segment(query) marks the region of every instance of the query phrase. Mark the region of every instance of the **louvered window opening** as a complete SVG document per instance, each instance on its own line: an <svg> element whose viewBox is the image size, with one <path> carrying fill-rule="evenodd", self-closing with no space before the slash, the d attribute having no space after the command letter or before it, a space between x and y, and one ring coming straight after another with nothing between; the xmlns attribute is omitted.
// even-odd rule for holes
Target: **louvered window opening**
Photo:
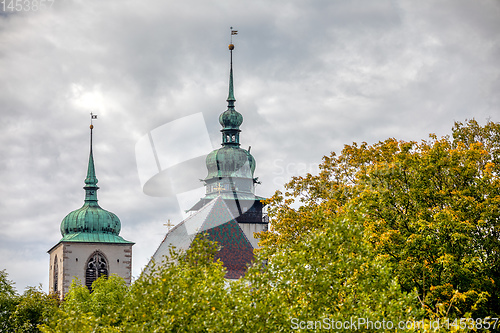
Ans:
<svg viewBox="0 0 500 333"><path fill-rule="evenodd" d="M98 278L102 276L108 276L108 265L105 258L99 253L94 253L89 259L86 266L85 283L88 289L91 291L92 283Z"/></svg>

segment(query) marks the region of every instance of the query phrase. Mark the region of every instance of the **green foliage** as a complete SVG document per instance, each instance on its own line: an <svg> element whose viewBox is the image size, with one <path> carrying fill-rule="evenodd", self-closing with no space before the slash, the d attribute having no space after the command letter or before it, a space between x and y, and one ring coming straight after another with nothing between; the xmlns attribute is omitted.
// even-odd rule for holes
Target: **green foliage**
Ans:
<svg viewBox="0 0 500 333"><path fill-rule="evenodd" d="M397 281L393 276L388 261L381 257L377 257L363 237L364 230L359 213L351 213L343 218L333 218L327 214L318 213L311 218L324 227L302 236L302 240L280 251L264 248L259 254L260 258L268 258L265 267L253 266L241 283L247 283L250 287L248 291L255 306L251 311L252 318L248 322L249 331L268 332L288 332L297 327L297 322L320 321L325 329L333 329L332 323L353 319L356 323L359 318L368 318L372 320L390 320L396 323L403 319L417 318L420 314L419 309L414 307L416 295L402 292ZM372 331L364 327L360 327L363 332ZM343 331L352 331L350 327Z"/></svg>
<svg viewBox="0 0 500 333"><path fill-rule="evenodd" d="M57 295L44 293L41 289L41 287L36 288L34 287L28 287L25 291L22 296L20 296L14 312L11 314L10 319L11 324L14 328L14 332L22 332L24 333L39 332L38 325L44 324L48 322L49 318L53 317L58 308L59 302Z"/></svg>
<svg viewBox="0 0 500 333"><path fill-rule="evenodd" d="M14 282L9 280L7 272L4 270L0 270L0 296L5 297L12 297L16 295L16 292L14 286Z"/></svg>
<svg viewBox="0 0 500 333"><path fill-rule="evenodd" d="M39 332L38 325L47 323L49 319L53 317L59 305L56 295L49 295L43 292L40 287L28 287L22 295L18 295L14 288L14 283L8 279L8 275L4 269L0 273L0 332L12 333L25 332Z"/></svg>
<svg viewBox="0 0 500 333"><path fill-rule="evenodd" d="M120 325L122 321L120 313L128 289L123 278L113 275L108 278L103 276L94 281L92 285L92 293L77 279L73 280L69 291L62 306L55 314L53 319L47 324L40 328L42 332L89 332L93 331L104 332L114 332L114 329Z"/></svg>
<svg viewBox="0 0 500 333"><path fill-rule="evenodd" d="M14 283L8 279L8 273L4 270L0 270L0 332L13 332L14 328L10 320L10 316L15 310L15 308L18 302L18 298L14 288Z"/></svg>
<svg viewBox="0 0 500 333"><path fill-rule="evenodd" d="M273 253L277 253L298 243L312 231L325 229L324 221L313 218L320 212L326 215L343 219L356 211L362 211L365 237L379 257L389 261L403 289L408 292L417 290L422 307L428 311L428 316L465 316L482 317L499 315L500 237L499 229L500 215L500 187L499 170L500 124L489 122L483 128L473 120L465 124L456 123L453 129L453 141L448 137L441 138L431 135L429 140L420 143L399 141L391 139L371 145L365 143L346 145L341 155L325 157L319 175L293 178L286 186L286 192L277 194L269 200L269 210L273 223L271 232L261 234L262 245ZM293 208L293 204L299 202L300 208Z"/></svg>
<svg viewBox="0 0 500 333"><path fill-rule="evenodd" d="M149 274L144 274L129 288L124 287L120 278L100 279L93 284L92 294L75 280L63 305L50 323L42 327L43 332L275 332L289 332L295 318L302 320L341 320L351 317L395 319L418 316L417 308L411 306L415 295L402 293L397 282L392 276L390 268L385 259L376 257L362 237L363 228L358 216L352 216L352 221L335 221L318 214L326 228L312 233L302 241L285 251L268 255L264 249L256 262L260 263L267 257L268 265L257 264L250 268L247 276L237 281L224 280L225 270L220 261L214 261L217 245L203 237L196 238L188 252L179 252L172 250L167 263L152 268Z"/></svg>
<svg viewBox="0 0 500 333"><path fill-rule="evenodd" d="M151 332L155 331L174 332L196 332L203 331L221 332L230 316L231 299L224 277L225 271L220 261L214 262L214 256L217 250L217 245L203 237L199 237L194 240L190 249L186 253L171 251L170 259L165 265L152 267L151 273L142 275L133 285L128 296L125 301L123 314L126 319L124 325L125 331L136 332Z"/></svg>
<svg viewBox="0 0 500 333"><path fill-rule="evenodd" d="M58 308L56 299L34 288L28 289L23 296L17 296L4 271L0 272L1 315L9 319L7 332L35 331L38 323L42 332L275 332L306 331L296 328L299 322L309 322L334 331L343 331L327 325L340 321L364 319L397 323L403 320L467 317L480 318L499 315L500 239L499 229L500 215L500 125L489 122L481 128L474 120L465 124L455 123L452 138L431 136L429 140L418 143L391 139L371 145L365 143L346 145L341 154L324 157L320 174L294 178L285 187L286 193L276 193L269 201L272 230L261 234L261 248L245 277L237 281L226 281L223 263L214 260L218 247L201 234L186 253L172 249L167 262L152 267L149 274L144 274L129 287L118 277L100 278L93 283L91 293L78 281L74 281L62 305ZM358 327L363 333L374 330Z"/></svg>
<svg viewBox="0 0 500 333"><path fill-rule="evenodd" d="M221 262L213 262L217 248L216 244L202 237L196 239L186 253L172 250L169 261L164 265L153 267L149 274L144 274L130 287L126 287L124 280L118 277L100 278L92 284L92 293L78 281L73 282L64 304L51 323L42 328L43 332L172 332L225 331L232 331L226 324L232 301L224 278L225 272Z"/></svg>

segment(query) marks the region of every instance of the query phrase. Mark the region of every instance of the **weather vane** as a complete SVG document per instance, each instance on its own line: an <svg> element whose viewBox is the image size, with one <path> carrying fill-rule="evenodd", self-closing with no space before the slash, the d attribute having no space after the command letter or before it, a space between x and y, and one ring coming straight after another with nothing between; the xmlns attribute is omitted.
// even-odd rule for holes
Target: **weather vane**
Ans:
<svg viewBox="0 0 500 333"><path fill-rule="evenodd" d="M233 30L233 27L230 27L231 32L231 36L230 43L232 46L232 37L233 35L237 35L238 34L238 30Z"/></svg>
<svg viewBox="0 0 500 333"><path fill-rule="evenodd" d="M93 127L92 120L95 119L97 119L97 115L96 115L91 112L90 114L91 118L91 126L90 124L92 130Z"/></svg>
<svg viewBox="0 0 500 333"><path fill-rule="evenodd" d="M91 112L90 114L91 118L90 131L90 148L92 152L92 147L93 131L93 125L92 121L93 119L97 119L97 115L96 115Z"/></svg>

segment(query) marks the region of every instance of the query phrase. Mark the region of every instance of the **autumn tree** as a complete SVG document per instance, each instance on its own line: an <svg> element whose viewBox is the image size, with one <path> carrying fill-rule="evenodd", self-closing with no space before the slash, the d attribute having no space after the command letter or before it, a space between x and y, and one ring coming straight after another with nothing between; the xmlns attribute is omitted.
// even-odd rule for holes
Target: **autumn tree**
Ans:
<svg viewBox="0 0 500 333"><path fill-rule="evenodd" d="M278 251L265 247L259 252L257 262L265 260L265 265L254 265L243 279L239 283L248 285L247 297L254 306L248 313L247 327L249 332L273 332L308 331L313 327L319 330L332 330L339 332L358 330L365 332L378 331L372 327L362 326L362 320L367 319L374 321L390 321L396 329L399 321L420 318L421 312L415 305L416 294L403 292L397 280L392 274L392 267L386 258L377 256L370 245L363 236L364 230L361 214L353 210L341 218L332 216L329 212L316 211L310 218L315 225L322 225L322 229L310 230L296 241ZM341 322L343 327L334 326Z"/></svg>
<svg viewBox="0 0 500 333"><path fill-rule="evenodd" d="M417 142L407 142L391 139L371 145L365 143L346 145L340 155L333 154L324 158L319 174L293 178L286 186L286 193L276 193L269 202L269 210L272 221L271 232L261 234L262 245L276 252L289 248L308 235L311 231L326 228L322 221L314 218L318 211L337 217L347 216L353 210L362 212L365 237L379 256L393 264L394 272L405 291L417 290L422 307L431 315L484 317L498 315L500 311L499 298L500 255L499 250L500 193L499 168L500 124L489 122L483 127L473 120L464 124L456 123L453 129L453 137L438 138L432 134L428 140Z"/></svg>
<svg viewBox="0 0 500 333"><path fill-rule="evenodd" d="M90 294L86 287L74 283L63 304L41 328L42 332L270 332L294 331L298 322L320 322L323 329L350 331L351 327L338 329L327 324L361 318L390 321L395 324L401 320L442 317L482 317L499 315L499 248L500 194L499 169L500 125L490 122L484 127L470 120L467 124L456 123L451 137L438 138L433 135L421 142L407 142L391 139L371 145L366 143L346 145L341 154L325 157L318 175L296 177L286 185L285 193L276 193L269 201L270 231L261 234L261 248L245 277L237 281L226 281L223 263L214 260L218 245L202 237L195 240L187 252L173 250L167 262L152 268L152 273L142 275L128 288L121 278L97 279ZM360 326L359 331L371 331Z"/></svg>

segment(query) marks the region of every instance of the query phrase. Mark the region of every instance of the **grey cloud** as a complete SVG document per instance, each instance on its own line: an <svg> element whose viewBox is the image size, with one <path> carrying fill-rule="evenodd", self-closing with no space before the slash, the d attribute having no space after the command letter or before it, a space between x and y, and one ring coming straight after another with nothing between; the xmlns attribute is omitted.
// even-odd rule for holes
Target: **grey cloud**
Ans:
<svg viewBox="0 0 500 333"><path fill-rule="evenodd" d="M0 16L0 172L3 182L0 192L0 261L21 290L27 285L47 284L48 258L45 252L60 239L59 224L66 214L81 206L88 153L88 125L90 112L97 113L94 148L100 205L121 217L123 237L135 242L133 275L137 276L161 240L167 220L180 221L181 213L175 197L155 198L142 194L135 157L135 144L145 134L166 123L187 115L203 112L211 142L217 148L220 143L218 116L226 107L229 53L229 25L241 32L233 40L236 45L234 56L236 107L244 116L241 138L243 148L250 146L257 161L256 175L264 182L257 188L258 194L269 196L291 176L315 169L323 156L353 141L372 142L392 137L408 140L423 140L429 133L448 134L454 121L474 117L481 122L490 116L497 122L499 105L500 6L497 1L443 1L430 3L410 1L254 1L250 3L237 1L151 1L146 4L136 1L69 2L57 0L51 10ZM28 276L25 270L27 265L34 268ZM204 173L192 176L195 180L205 177Z"/></svg>

